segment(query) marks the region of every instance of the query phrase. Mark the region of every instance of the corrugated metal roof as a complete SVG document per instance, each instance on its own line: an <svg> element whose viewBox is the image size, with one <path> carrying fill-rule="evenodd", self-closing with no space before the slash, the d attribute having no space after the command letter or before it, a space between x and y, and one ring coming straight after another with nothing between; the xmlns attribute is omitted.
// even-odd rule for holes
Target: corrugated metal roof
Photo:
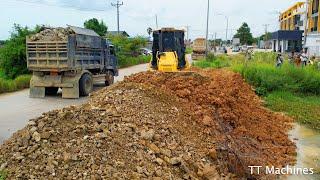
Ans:
<svg viewBox="0 0 320 180"><path fill-rule="evenodd" d="M77 34L85 35L94 36L99 36L95 31L88 29L78 27L72 26L67 26L69 27Z"/></svg>

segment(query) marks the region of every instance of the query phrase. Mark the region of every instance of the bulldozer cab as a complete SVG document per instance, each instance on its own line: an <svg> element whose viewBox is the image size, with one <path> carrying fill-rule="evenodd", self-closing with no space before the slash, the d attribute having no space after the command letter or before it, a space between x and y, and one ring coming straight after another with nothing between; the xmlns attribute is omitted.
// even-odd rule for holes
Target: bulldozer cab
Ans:
<svg viewBox="0 0 320 180"><path fill-rule="evenodd" d="M161 28L163 29L153 31L153 41L152 56L151 66L153 69L158 70L158 65L159 67L158 60L159 56L167 52L172 52L176 53L178 61L178 66L177 68L181 70L181 69L185 68L187 63L185 59L185 52L186 48L184 42L184 32L185 31L172 28Z"/></svg>

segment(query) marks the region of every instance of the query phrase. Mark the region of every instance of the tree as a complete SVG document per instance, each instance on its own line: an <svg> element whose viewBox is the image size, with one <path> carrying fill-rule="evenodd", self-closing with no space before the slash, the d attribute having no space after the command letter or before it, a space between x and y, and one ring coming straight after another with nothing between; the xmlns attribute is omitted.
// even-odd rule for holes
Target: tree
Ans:
<svg viewBox="0 0 320 180"><path fill-rule="evenodd" d="M84 27L88 29L90 29L94 31L101 36L105 36L107 32L108 29L106 25L101 19L100 23L96 18L93 18L84 22Z"/></svg>
<svg viewBox="0 0 320 180"><path fill-rule="evenodd" d="M241 27L237 30L237 32L234 37L236 38L240 38L240 43L243 44L250 45L252 44L254 40L251 31L250 33L250 28L247 23L244 22Z"/></svg>
<svg viewBox="0 0 320 180"><path fill-rule="evenodd" d="M147 39L143 37L139 36L133 38L129 38L121 35L109 35L108 38L116 47L119 51L118 50L118 55L122 55L131 56L137 57L140 53L139 49L145 46L147 42Z"/></svg>
<svg viewBox="0 0 320 180"><path fill-rule="evenodd" d="M153 31L151 27L150 26L147 30L147 32L149 36L149 38L152 33L152 31Z"/></svg>
<svg viewBox="0 0 320 180"><path fill-rule="evenodd" d="M41 27L37 26L34 30L32 30L27 27L22 27L18 24L14 24L13 31L10 38L11 39L6 40L2 48L0 48L0 67L4 72L7 77L12 79L22 74L28 73L27 65L26 60L26 37L32 34L34 34L40 31Z"/></svg>

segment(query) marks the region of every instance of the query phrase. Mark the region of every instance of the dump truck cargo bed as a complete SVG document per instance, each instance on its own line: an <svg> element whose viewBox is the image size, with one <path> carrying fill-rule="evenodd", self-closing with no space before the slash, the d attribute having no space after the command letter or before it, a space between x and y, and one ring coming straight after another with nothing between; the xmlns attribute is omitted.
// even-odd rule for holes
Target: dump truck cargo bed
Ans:
<svg viewBox="0 0 320 180"><path fill-rule="evenodd" d="M115 56L113 45L108 41L91 30L82 28L69 26L68 28L48 28L29 38L27 38L26 43L27 65L29 70L34 72L30 84L30 97L37 98L45 97L45 95L56 94L59 88L62 88L62 98L79 98L79 96L87 96L93 89L93 84L97 82L104 82L106 86L114 83L114 76L118 76L117 59Z"/></svg>
<svg viewBox="0 0 320 180"><path fill-rule="evenodd" d="M100 37L95 37L80 35L71 35L68 37L68 41L34 41L27 40L27 63L29 70L34 71L56 71L60 72L81 69L100 69L104 68L105 63L104 61L103 42Z"/></svg>

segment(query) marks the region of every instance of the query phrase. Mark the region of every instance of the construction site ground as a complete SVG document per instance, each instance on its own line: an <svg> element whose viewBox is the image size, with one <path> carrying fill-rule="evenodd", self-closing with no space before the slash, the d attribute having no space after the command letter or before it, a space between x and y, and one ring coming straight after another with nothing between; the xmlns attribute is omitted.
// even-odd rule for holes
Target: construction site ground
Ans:
<svg viewBox="0 0 320 180"><path fill-rule="evenodd" d="M30 179L227 179L250 178L276 178L271 176L266 177L261 174L251 174L248 166L253 165L281 167L295 163L296 148L294 143L289 139L287 133L292 127L292 119L281 114L276 114L263 107L261 100L253 91L251 86L244 82L240 75L226 70L207 70L193 69L192 72L171 73L143 72L126 77L124 81L107 88L102 89L92 94L88 103L49 112L30 120L27 126L17 132L0 146L0 161L1 169L6 171L9 179L23 178Z"/></svg>

